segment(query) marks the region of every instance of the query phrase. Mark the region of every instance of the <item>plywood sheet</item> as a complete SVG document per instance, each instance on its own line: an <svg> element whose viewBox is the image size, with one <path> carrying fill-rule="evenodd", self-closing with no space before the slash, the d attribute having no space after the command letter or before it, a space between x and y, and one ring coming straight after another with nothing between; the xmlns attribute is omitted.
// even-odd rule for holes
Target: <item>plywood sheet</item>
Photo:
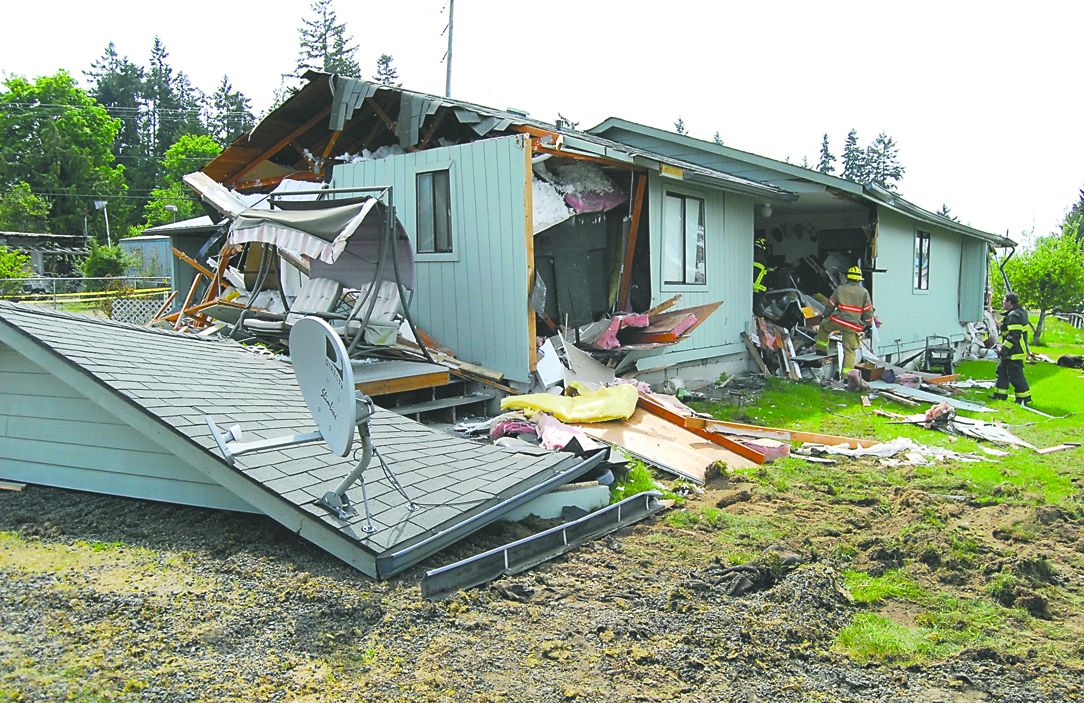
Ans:
<svg viewBox="0 0 1084 703"><path fill-rule="evenodd" d="M707 469L718 460L733 468L756 467L755 463L717 445L663 419L638 408L628 421L582 424L577 426L593 438L621 447L635 457L640 458L668 472L701 485L705 483Z"/></svg>

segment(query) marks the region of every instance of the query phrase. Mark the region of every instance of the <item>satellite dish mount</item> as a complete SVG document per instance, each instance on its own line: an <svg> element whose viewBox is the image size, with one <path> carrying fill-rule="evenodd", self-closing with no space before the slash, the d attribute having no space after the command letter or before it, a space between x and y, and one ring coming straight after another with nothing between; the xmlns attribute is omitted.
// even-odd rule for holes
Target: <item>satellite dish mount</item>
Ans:
<svg viewBox="0 0 1084 703"><path fill-rule="evenodd" d="M206 421L226 461L232 466L236 456L246 453L299 445L322 440L337 454L344 457L351 453L356 433L360 441L361 456L355 467L337 486L315 502L345 521L359 515L346 492L360 478L366 522L360 529L367 534L375 532L369 508L364 474L373 456L377 458L385 475L406 502L408 511L413 512L419 508L409 497L392 470L373 444L369 425L376 408L371 399L355 389L352 368L343 341L325 320L306 316L293 325L290 336L290 350L296 378L307 406L318 427L318 431L241 443L242 433L239 424L222 431L211 416L206 417Z"/></svg>

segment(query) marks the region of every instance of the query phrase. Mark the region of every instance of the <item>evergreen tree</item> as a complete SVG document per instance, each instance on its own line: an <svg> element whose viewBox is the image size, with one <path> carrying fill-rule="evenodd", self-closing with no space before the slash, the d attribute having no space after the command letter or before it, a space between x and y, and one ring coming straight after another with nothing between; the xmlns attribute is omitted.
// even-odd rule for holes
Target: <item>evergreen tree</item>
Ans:
<svg viewBox="0 0 1084 703"><path fill-rule="evenodd" d="M354 57L357 48L350 45L354 38L346 36L346 24L338 22L331 0L315 0L310 7L314 18L302 20L302 26L299 30L300 49L296 74L301 75L308 70L314 70L361 78L361 70Z"/></svg>
<svg viewBox="0 0 1084 703"><path fill-rule="evenodd" d="M155 36L144 84L143 96L147 106L147 121L146 128L149 135L149 155L161 158L182 132L183 124L180 99L176 92L176 80L168 60L169 54L160 38Z"/></svg>
<svg viewBox="0 0 1084 703"><path fill-rule="evenodd" d="M865 153L859 145L856 129L852 128L847 136L842 157L843 161L843 169L841 176L845 179L860 183L867 183L866 176Z"/></svg>
<svg viewBox="0 0 1084 703"><path fill-rule="evenodd" d="M188 76L182 72L178 71L175 78L174 84L179 110L176 125L176 134L178 138L183 135L200 135L209 133L203 119L204 113L208 111L209 105L206 93L192 85Z"/></svg>
<svg viewBox="0 0 1084 703"><path fill-rule="evenodd" d="M675 132L680 135L686 135L687 131L683 120L680 116L674 123Z"/></svg>
<svg viewBox="0 0 1084 703"><path fill-rule="evenodd" d="M110 42L102 55L84 74L90 86L89 95L104 108L107 114L118 121L119 130L110 148L118 163L124 166L124 178L132 192L147 193L155 186L156 168L149 133L146 128L150 121L149 111L144 98L144 69L117 54L114 43ZM126 225L138 220L138 208L131 208ZM111 209L110 216L116 222L120 222L120 209Z"/></svg>
<svg viewBox="0 0 1084 703"><path fill-rule="evenodd" d="M717 145L723 145L723 141L721 137L720 133L717 129L713 136L713 143Z"/></svg>
<svg viewBox="0 0 1084 703"><path fill-rule="evenodd" d="M882 131L866 149L864 162L866 179L870 182L878 185L892 192L898 192L897 184L902 179L905 169L899 162L898 147L892 138Z"/></svg>
<svg viewBox="0 0 1084 703"><path fill-rule="evenodd" d="M827 133L824 133L821 146L819 162L817 167L817 171L824 174L832 174L835 170L834 162L836 157L831 152L829 146L829 138Z"/></svg>
<svg viewBox="0 0 1084 703"><path fill-rule="evenodd" d="M208 134L219 144L228 144L255 125L255 117L251 110L251 101L239 91L234 89L229 81L228 76L224 75L222 81L210 99L209 112L207 123Z"/></svg>
<svg viewBox="0 0 1084 703"><path fill-rule="evenodd" d="M948 205L943 203L941 207L935 214L939 215L948 219L955 222L959 222L959 218L952 214Z"/></svg>
<svg viewBox="0 0 1084 703"><path fill-rule="evenodd" d="M1079 199L1072 207L1066 215L1062 226L1064 231L1074 237L1079 242L1084 239L1084 190L1081 190Z"/></svg>
<svg viewBox="0 0 1084 703"><path fill-rule="evenodd" d="M397 71L392 64L393 60L392 56L388 54L381 54L377 61L377 69L373 79L380 83L397 87L401 87L402 83L398 82L398 76Z"/></svg>

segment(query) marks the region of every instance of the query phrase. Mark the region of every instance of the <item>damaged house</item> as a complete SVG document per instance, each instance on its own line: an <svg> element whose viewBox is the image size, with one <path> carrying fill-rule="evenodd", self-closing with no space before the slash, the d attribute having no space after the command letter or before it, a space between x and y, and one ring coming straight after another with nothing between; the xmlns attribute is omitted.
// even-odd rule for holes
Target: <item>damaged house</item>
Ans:
<svg viewBox="0 0 1084 703"><path fill-rule="evenodd" d="M739 335L750 326L753 210L767 202L779 207L797 197L783 189L600 137L533 120L520 112L496 109L339 76L310 72L304 87L187 182L213 201L206 189L223 186L243 195L266 193L296 180L328 185L334 197L347 197L352 189L390 187L394 211L413 247L415 284L409 306L416 326L463 359L500 373L509 387L526 391L538 361L537 339L567 328L570 340L597 351L601 359L624 371L727 358L734 368L744 367L746 352ZM630 312L642 313L637 319L610 320ZM589 329L601 319L603 329Z"/></svg>
<svg viewBox="0 0 1084 703"><path fill-rule="evenodd" d="M887 361L901 361L923 350L929 336L945 337L956 347L967 336L967 323L982 322L989 271L988 260L994 247L1015 247L1013 240L972 228L921 208L875 185L865 185L721 145L611 117L589 132L637 148L645 149L794 193L794 200L757 205L752 226L757 242L756 260L765 272L762 282L766 299L758 312L789 327L801 316L800 305L794 305L796 289L807 296L830 295L848 266L861 265L880 325L872 350Z"/></svg>

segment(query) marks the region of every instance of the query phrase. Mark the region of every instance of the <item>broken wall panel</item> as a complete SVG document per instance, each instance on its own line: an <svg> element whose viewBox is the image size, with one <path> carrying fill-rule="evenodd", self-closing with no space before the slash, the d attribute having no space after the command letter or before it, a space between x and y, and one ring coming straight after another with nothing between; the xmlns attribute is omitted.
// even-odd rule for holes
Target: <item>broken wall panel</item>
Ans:
<svg viewBox="0 0 1084 703"><path fill-rule="evenodd" d="M416 253L417 286L411 309L416 324L456 352L459 358L503 373L509 380L528 381L531 342L527 322L527 253L522 243L526 237L524 185L526 177L525 138L513 136L335 166L332 187L391 186L397 214L417 251L416 175L446 168L450 176L452 231L452 251L447 253Z"/></svg>

